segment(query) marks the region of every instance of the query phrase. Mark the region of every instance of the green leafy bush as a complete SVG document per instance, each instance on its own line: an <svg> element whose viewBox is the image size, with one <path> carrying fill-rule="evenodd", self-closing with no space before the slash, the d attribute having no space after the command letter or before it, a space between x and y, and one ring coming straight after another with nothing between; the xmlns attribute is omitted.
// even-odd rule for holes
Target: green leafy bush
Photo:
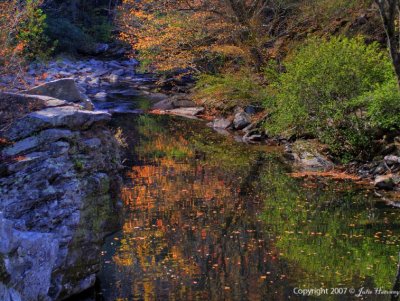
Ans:
<svg viewBox="0 0 400 301"><path fill-rule="evenodd" d="M367 110L367 117L370 122L372 127L384 130L400 130L400 93L398 89L396 81L391 81L378 88L372 92L362 96L361 99L366 104Z"/></svg>
<svg viewBox="0 0 400 301"><path fill-rule="evenodd" d="M266 106L275 108L271 123L267 126L272 133L278 134L290 129L297 135L311 134L329 145L334 153L355 156L360 155L364 156L370 151L365 148L370 144L372 132L371 123L378 125L380 118L389 119L390 112L382 113L383 106L392 101L385 97L391 92L387 89L378 90L384 84L394 80L394 75L390 61L385 52L381 51L376 43L366 45L361 38L350 39L343 37L334 37L329 40L319 39L312 39L285 63L286 72L281 74L273 85L277 92L273 100L266 101ZM357 99L365 94L364 100Z"/></svg>
<svg viewBox="0 0 400 301"><path fill-rule="evenodd" d="M51 53L53 49L51 46L49 48L49 41L48 37L44 33L46 26L46 16L43 12L38 6L38 1L32 0L27 0L24 8L26 16L24 20L20 23L16 40L24 45L24 49L23 53L25 57L29 60L36 59L47 59Z"/></svg>
<svg viewBox="0 0 400 301"><path fill-rule="evenodd" d="M243 106L251 103L254 104L261 104L267 95L266 90L261 79L249 70L242 70L235 73L215 74L204 74L200 75L196 84L196 98L202 100L204 105L210 108L218 108L224 110L229 110L236 106Z"/></svg>

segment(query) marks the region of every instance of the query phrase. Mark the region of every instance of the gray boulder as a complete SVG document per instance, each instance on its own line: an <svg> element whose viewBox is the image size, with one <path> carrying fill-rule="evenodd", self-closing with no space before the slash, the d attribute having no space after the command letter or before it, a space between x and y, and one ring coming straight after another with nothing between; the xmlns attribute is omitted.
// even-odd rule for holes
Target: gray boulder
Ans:
<svg viewBox="0 0 400 301"><path fill-rule="evenodd" d="M164 99L163 99L152 106L152 109L157 110L170 110L178 108L193 108L198 106L192 101L187 99L177 99L173 97L170 98ZM165 97L165 95L160 93L160 97Z"/></svg>
<svg viewBox="0 0 400 301"><path fill-rule="evenodd" d="M61 139L71 139L74 135L72 131L65 129L59 129L54 128L42 131L37 135L32 136L16 142L12 146L5 148L2 152L3 156L7 157L8 156L13 156L20 155L28 151L34 150L43 144L47 143L51 143Z"/></svg>
<svg viewBox="0 0 400 301"><path fill-rule="evenodd" d="M111 119L111 115L103 112L96 112L84 110L73 106L66 106L64 107L59 107L47 108L39 111L33 112L14 122L13 126L3 133L4 137L10 140L19 140L27 137L42 130L54 127L59 127L71 129L88 129L93 123L106 122Z"/></svg>
<svg viewBox="0 0 400 301"><path fill-rule="evenodd" d="M171 110L175 108L171 99L164 99L154 104L152 107L153 110Z"/></svg>
<svg viewBox="0 0 400 301"><path fill-rule="evenodd" d="M69 78L67 79L63 79L57 80L47 83L41 85L26 91L22 91L23 94L38 95L50 96L51 97L76 103L87 100L87 96L82 93L78 88L74 80Z"/></svg>
<svg viewBox="0 0 400 301"><path fill-rule="evenodd" d="M400 157L393 155L388 155L384 157L384 161L389 165L399 164L400 162Z"/></svg>
<svg viewBox="0 0 400 301"><path fill-rule="evenodd" d="M251 119L250 115L245 112L240 112L234 115L233 125L234 129L238 130L242 130L243 129L251 123Z"/></svg>
<svg viewBox="0 0 400 301"><path fill-rule="evenodd" d="M191 116L193 117L200 114L200 113L204 112L204 108L202 107L191 107L189 108L180 108L169 110L166 111L169 113L174 115L185 116L183 117Z"/></svg>
<svg viewBox="0 0 400 301"><path fill-rule="evenodd" d="M119 69L114 71L113 70L112 75L122 76L125 72L125 70L121 69Z"/></svg>
<svg viewBox="0 0 400 301"><path fill-rule="evenodd" d="M109 76L109 80L111 84L112 83L114 84L119 82L120 78L120 76L116 74L112 74Z"/></svg>
<svg viewBox="0 0 400 301"><path fill-rule="evenodd" d="M215 118L212 123L212 127L218 129L226 129L231 126L232 122L230 120L223 118Z"/></svg>
<svg viewBox="0 0 400 301"><path fill-rule="evenodd" d="M75 103L80 103L85 109L89 110L93 110L94 107L90 100L81 90L76 84L74 80L75 79L67 78L49 82L33 88L28 90L22 91L23 94L34 95L40 95L52 97L57 99Z"/></svg>
<svg viewBox="0 0 400 301"><path fill-rule="evenodd" d="M100 92L96 93L93 97L95 97L93 98L99 101L106 101L107 97L107 93L105 92Z"/></svg>

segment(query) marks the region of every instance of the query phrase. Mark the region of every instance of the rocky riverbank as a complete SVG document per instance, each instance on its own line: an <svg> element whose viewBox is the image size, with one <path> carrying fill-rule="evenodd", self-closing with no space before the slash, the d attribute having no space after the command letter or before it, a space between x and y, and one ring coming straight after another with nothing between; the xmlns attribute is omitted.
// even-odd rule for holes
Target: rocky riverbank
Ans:
<svg viewBox="0 0 400 301"><path fill-rule="evenodd" d="M258 143L265 143L269 145L284 145L285 156L296 169L302 171L329 171L334 170L345 171L370 182L378 189L384 189L395 190L399 189L397 178L397 163L389 158L400 155L395 142L382 145L382 154L376 157L373 162L352 162L343 166L330 156L328 151L314 140L301 140L296 141L269 136L263 127L263 123L268 121L268 115L259 107L254 106L238 107L230 114L224 116L214 112L207 112L206 108L192 100L190 92L194 84L193 78L183 72L171 77L157 77L153 75L136 74L137 61L132 59L128 60L114 60L104 61L95 59L74 61L63 58L47 64L32 64L24 78L24 85L16 85L13 91L20 91L29 88L34 84L41 84L58 79L69 78L74 80L82 93L86 94L97 103L100 108L107 107L106 102L114 98L116 102L123 97L127 99L127 104L107 110L111 113L139 113L144 111L129 109L129 98L138 95L145 95L153 100L149 112L160 114L171 114L193 118L202 118L210 121L208 125L222 134L231 135L238 141L251 144ZM1 79L4 87L16 81L11 77ZM121 84L129 85L129 89L123 88Z"/></svg>
<svg viewBox="0 0 400 301"><path fill-rule="evenodd" d="M100 267L100 252L105 235L118 228L120 203L118 196L119 190L121 161L118 143L106 125L111 117L108 113L86 110L79 104L69 101L48 96L2 93L0 97L1 136L0 143L0 281L0 300L15 301L60 300L89 288L94 284L97 271ZM72 94L64 92L58 88L59 96Z"/></svg>
<svg viewBox="0 0 400 301"><path fill-rule="evenodd" d="M120 81L132 81L136 79L135 70L138 63L136 60L132 59L119 61L113 60L106 61L94 59L80 60L71 60L64 57L48 63L32 63L23 74L15 74L1 77L0 82L0 90L12 92L18 92L46 83L56 80L66 78L73 78L79 86L85 92L97 93L106 88Z"/></svg>
<svg viewBox="0 0 400 301"><path fill-rule="evenodd" d="M269 117L261 108L250 106L236 109L231 115L207 115L205 108L192 101L189 92L193 84L192 78L170 79L157 78L151 75L137 75L135 69L138 63L134 60L116 61L87 60L74 62L63 59L46 65L32 65L28 71L23 82L17 82L9 93L0 94L1 139L0 190L0 300L60 300L80 292L93 285L99 266L100 249L105 235L117 227L119 203L118 194L120 162L119 145L106 125L115 109L94 111L95 106L99 107L114 98L117 103L122 96L128 102L139 93L151 99L152 104L148 111L159 114L171 114L210 120L208 125L224 135L231 135L238 141L245 143L257 143L284 146L285 157L295 170L303 172L300 176L315 177L347 172L351 177L338 174L341 178L363 180L381 191L400 191L400 144L395 137L392 143L382 144L382 153L371 163L351 163L346 166L335 164L327 149L315 140L289 140L270 137L262 125ZM16 81L12 76L0 79L0 86L9 87ZM128 109L117 113L138 113Z"/></svg>

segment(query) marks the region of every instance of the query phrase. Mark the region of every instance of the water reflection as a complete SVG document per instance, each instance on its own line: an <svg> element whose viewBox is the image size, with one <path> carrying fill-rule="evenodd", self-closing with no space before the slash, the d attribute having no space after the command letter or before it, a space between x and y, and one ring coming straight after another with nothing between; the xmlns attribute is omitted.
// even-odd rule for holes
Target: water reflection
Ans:
<svg viewBox="0 0 400 301"><path fill-rule="evenodd" d="M280 250L282 258L287 260L296 267L293 271L298 287L359 287L380 288L388 290L392 288L398 260L397 255L400 249L399 234L399 213L397 209L383 208L379 209L375 205L375 201L361 190L352 190L338 189L338 182L325 186L323 190L319 189L312 190L296 187L293 180L283 175L274 185L274 191L270 192L264 210L264 219L268 226L269 232L276 237L275 246ZM265 173L260 180L267 183L272 176L276 179L280 172L276 171L272 173Z"/></svg>
<svg viewBox="0 0 400 301"><path fill-rule="evenodd" d="M279 155L259 147L249 148L217 135L197 122L161 116L142 116L133 121L130 117L120 118L118 122L131 145L128 163L133 166L126 172L126 183L122 192L125 209L125 221L122 231L109 239L105 246L103 269L100 275L103 299L108 300L290 300L302 299L293 293L293 287L316 287L357 286L391 288L396 270L399 213L393 209L375 209L373 200L360 191L341 192L336 182L332 184L338 192L331 191L333 186L322 184L311 189L302 187L303 182L289 178L287 167L279 161ZM336 300L352 299L352 296L322 296L321 299ZM363 298L375 300L374 296Z"/></svg>

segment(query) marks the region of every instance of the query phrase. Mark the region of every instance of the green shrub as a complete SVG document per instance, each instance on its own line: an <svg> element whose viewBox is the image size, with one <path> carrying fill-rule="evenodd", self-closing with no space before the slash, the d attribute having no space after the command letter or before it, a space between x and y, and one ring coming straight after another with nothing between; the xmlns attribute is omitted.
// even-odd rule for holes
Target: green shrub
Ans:
<svg viewBox="0 0 400 301"><path fill-rule="evenodd" d="M400 130L400 93L398 89L396 81L390 81L372 92L362 96L363 100L366 104L367 110L367 117L370 122L372 127L384 130Z"/></svg>
<svg viewBox="0 0 400 301"><path fill-rule="evenodd" d="M285 63L286 72L281 74L273 85L277 92L272 102L267 100L266 106L275 108L271 123L267 126L272 133L279 134L291 128L296 135L311 134L329 145L334 153L356 156L370 144L371 132L371 126L362 106L367 105L370 117L375 116L374 123L383 115L376 110L382 110L382 106L366 100L362 101L355 99L373 92L383 84L391 81L395 78L391 63L385 52L381 51L376 43L367 46L361 38L351 39L343 37L334 37L329 40L312 39ZM383 90L380 97L376 95L368 98L379 100L382 105L387 101L383 96Z"/></svg>
<svg viewBox="0 0 400 301"><path fill-rule="evenodd" d="M52 45L50 45L48 37L45 33L46 26L46 15L38 6L38 1L34 0L27 0L24 6L23 12L24 16L23 21L19 24L18 28L18 32L16 38L17 43L21 43L24 47L23 51L23 55L27 60L31 60L38 59L43 60L47 59L53 50L54 50Z"/></svg>
<svg viewBox="0 0 400 301"><path fill-rule="evenodd" d="M266 90L262 82L262 80L249 70L242 70L235 73L215 74L217 75L206 74L200 75L196 84L196 98L202 100L205 106L212 108L218 108L224 110L229 110L236 106L244 106L251 103L254 104L261 104L266 96Z"/></svg>

